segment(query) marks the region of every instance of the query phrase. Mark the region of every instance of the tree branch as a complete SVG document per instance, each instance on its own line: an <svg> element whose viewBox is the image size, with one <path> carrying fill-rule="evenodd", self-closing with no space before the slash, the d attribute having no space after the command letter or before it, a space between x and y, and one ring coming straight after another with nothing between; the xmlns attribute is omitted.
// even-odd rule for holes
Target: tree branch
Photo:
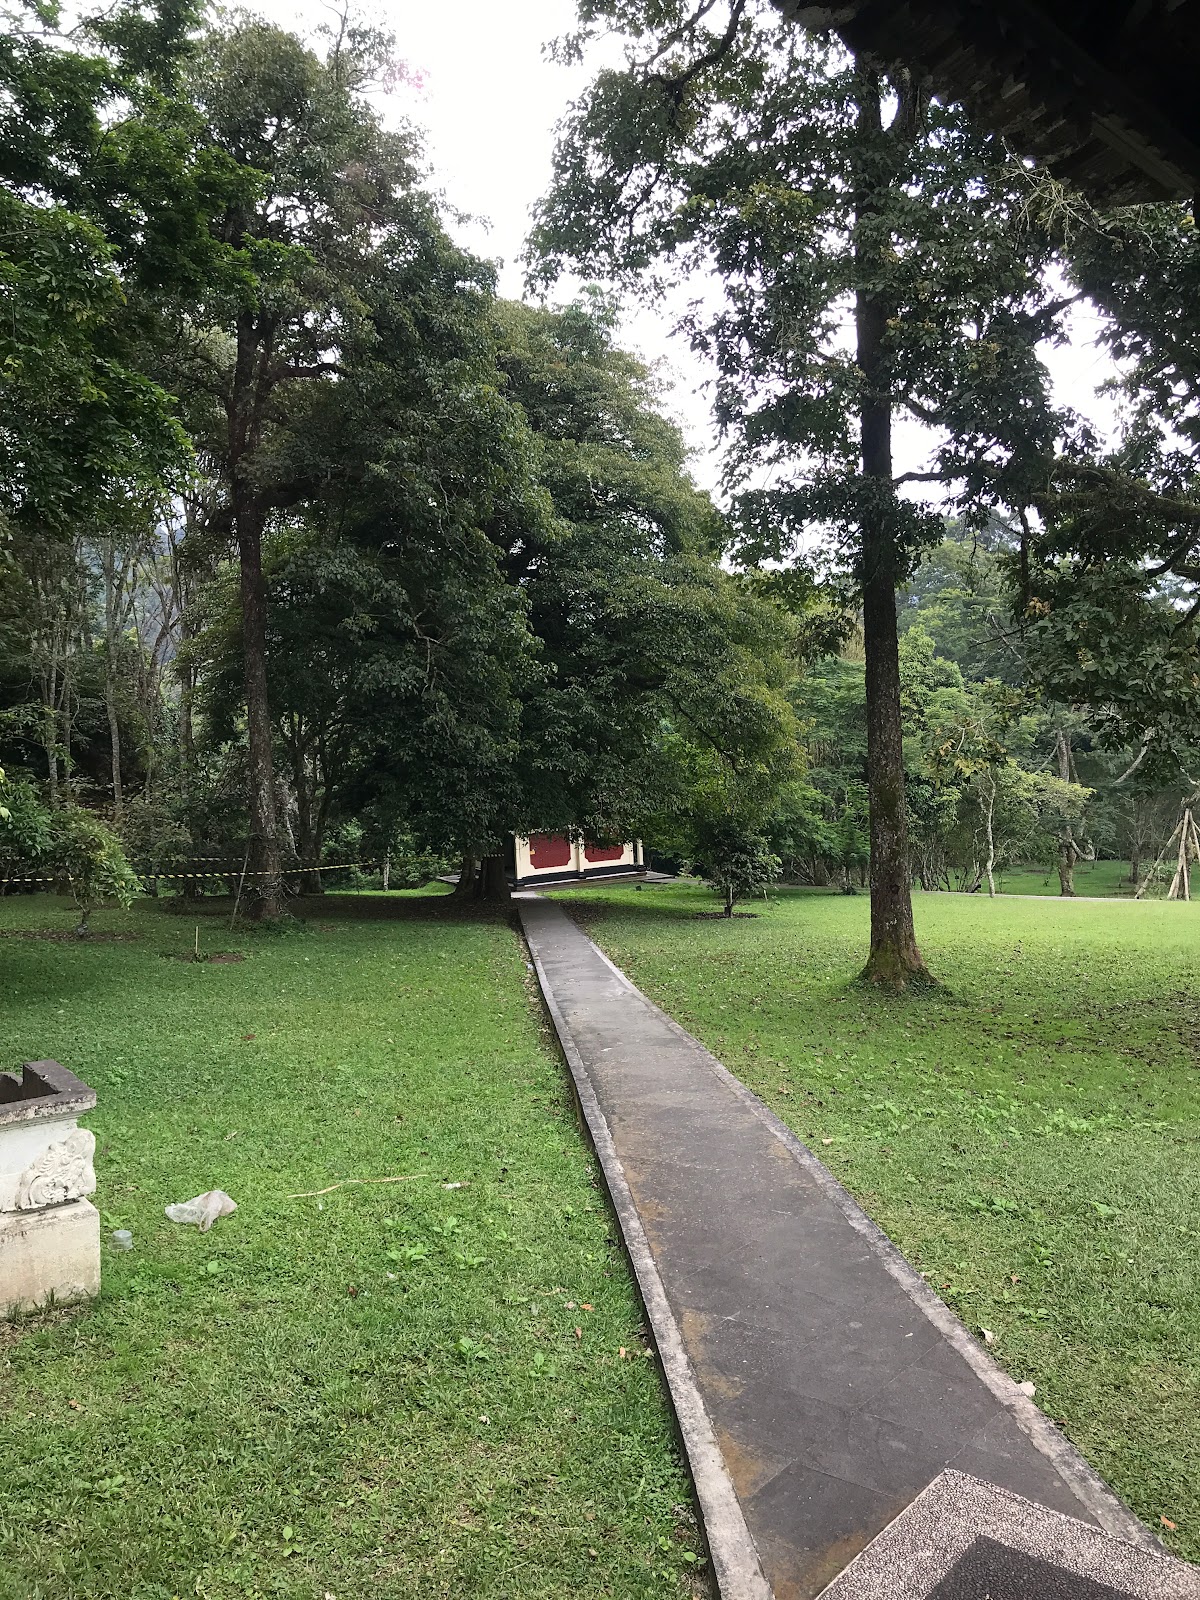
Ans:
<svg viewBox="0 0 1200 1600"><path fill-rule="evenodd" d="M647 80L662 85L677 111L688 85L706 69L720 62L730 51L749 0L733 0L728 24L723 35L710 49L699 56L685 69L676 75L654 72L647 72ZM688 26L692 26L709 9L702 5ZM652 60L661 57L661 51Z"/></svg>

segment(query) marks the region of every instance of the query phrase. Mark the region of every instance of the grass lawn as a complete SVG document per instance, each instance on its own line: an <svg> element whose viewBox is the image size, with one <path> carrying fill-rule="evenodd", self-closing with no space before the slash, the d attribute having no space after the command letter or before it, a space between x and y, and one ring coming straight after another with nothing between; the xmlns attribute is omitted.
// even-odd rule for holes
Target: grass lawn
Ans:
<svg viewBox="0 0 1200 1600"><path fill-rule="evenodd" d="M1082 897L1133 897L1137 886L1129 882L1129 861L1098 860L1093 862L1080 861L1075 865L1074 880L1076 895ZM1014 866L997 874L997 888L1001 894L1011 895L1060 896L1060 885L1056 867ZM1163 897L1171 877L1169 872L1164 880L1146 892L1154 897ZM1149 862L1141 870L1147 870Z"/></svg>
<svg viewBox="0 0 1200 1600"><path fill-rule="evenodd" d="M814 1147L976 1334L994 1332L994 1353L1015 1377L1035 1381L1038 1402L1151 1527L1179 1553L1200 1559L1200 906L1167 902L1108 904L919 894L915 908L922 951L947 990L896 1002L851 984L866 955L868 898L785 890L751 920L699 920L716 898L698 887L576 889L560 897L641 987L704 1042Z"/></svg>
<svg viewBox="0 0 1200 1600"><path fill-rule="evenodd" d="M5 1600L275 1600L675 1596L703 1592L698 1536L655 1360L647 1358L636 1296L536 1004L517 938L503 921L456 917L432 898L375 895L308 902L305 932L228 935L225 911L201 919L201 950L244 952L242 963L191 963L195 923L148 903L96 916L93 943L2 938L4 1066L54 1056L96 1088L98 1203L105 1232L102 1299L0 1326L0 1595ZM166 1222L163 1204L224 1187L240 1206L206 1235ZM69 929L74 918L62 901L18 898L0 903L0 930ZM401 1176L412 1180L292 1198L349 1179ZM132 1228L133 1252L114 1253L107 1232Z"/></svg>

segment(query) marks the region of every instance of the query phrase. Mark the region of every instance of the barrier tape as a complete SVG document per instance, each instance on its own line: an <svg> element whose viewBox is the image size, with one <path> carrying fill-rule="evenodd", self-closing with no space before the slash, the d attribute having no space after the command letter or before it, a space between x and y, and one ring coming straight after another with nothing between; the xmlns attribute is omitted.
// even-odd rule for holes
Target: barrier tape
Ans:
<svg viewBox="0 0 1200 1600"><path fill-rule="evenodd" d="M156 882L167 881L201 881L234 877L243 879L272 876L270 872L263 870L242 872L240 864L225 871L206 873L161 873L149 872L137 875L144 885L150 878ZM366 860L347 863L321 864L314 866L285 866L280 868L279 876L284 877L303 873L340 871L355 867L376 867L382 864L378 861ZM0 882L5 886L13 884L58 884L65 877L70 880L69 873L55 877L9 877L0 875Z"/></svg>

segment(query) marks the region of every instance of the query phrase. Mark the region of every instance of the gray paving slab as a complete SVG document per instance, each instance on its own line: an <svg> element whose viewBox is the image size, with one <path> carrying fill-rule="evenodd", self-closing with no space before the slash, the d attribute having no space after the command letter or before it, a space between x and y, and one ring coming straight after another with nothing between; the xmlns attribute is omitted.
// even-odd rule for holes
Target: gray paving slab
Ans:
<svg viewBox="0 0 1200 1600"><path fill-rule="evenodd" d="M643 996L556 904L531 895L517 897L522 922L639 1277L691 1460L723 1595L812 1600L948 1469L961 1466L976 1478L1124 1540L1158 1548L1151 1536L978 1344L814 1156L695 1040Z"/></svg>
<svg viewBox="0 0 1200 1600"><path fill-rule="evenodd" d="M1200 1571L1164 1552L1115 1539L1088 1523L1035 1503L952 1468L943 1473L831 1583L822 1600L994 1600L1200 1600Z"/></svg>

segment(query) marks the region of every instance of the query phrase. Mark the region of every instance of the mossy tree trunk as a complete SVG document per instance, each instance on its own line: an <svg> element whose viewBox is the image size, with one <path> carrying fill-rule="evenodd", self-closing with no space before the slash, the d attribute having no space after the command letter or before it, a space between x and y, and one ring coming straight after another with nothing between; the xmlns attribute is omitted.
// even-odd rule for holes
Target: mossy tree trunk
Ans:
<svg viewBox="0 0 1200 1600"><path fill-rule="evenodd" d="M478 868L477 858L473 855L467 854L462 857L457 884L453 892L454 897L461 900L474 899L476 894L476 883Z"/></svg>
<svg viewBox="0 0 1200 1600"><path fill-rule="evenodd" d="M880 186L889 180L879 155L885 144L879 75L862 66L857 73L858 125L860 156L856 194L855 263L859 287L856 294L856 357L861 376L860 406L862 489L861 558L867 713L867 753L870 825L871 941L864 979L895 990L930 979L915 940L904 779L896 590L900 572L892 456L892 398L886 344L891 305L870 286L887 280L881 259L889 241L880 216Z"/></svg>

